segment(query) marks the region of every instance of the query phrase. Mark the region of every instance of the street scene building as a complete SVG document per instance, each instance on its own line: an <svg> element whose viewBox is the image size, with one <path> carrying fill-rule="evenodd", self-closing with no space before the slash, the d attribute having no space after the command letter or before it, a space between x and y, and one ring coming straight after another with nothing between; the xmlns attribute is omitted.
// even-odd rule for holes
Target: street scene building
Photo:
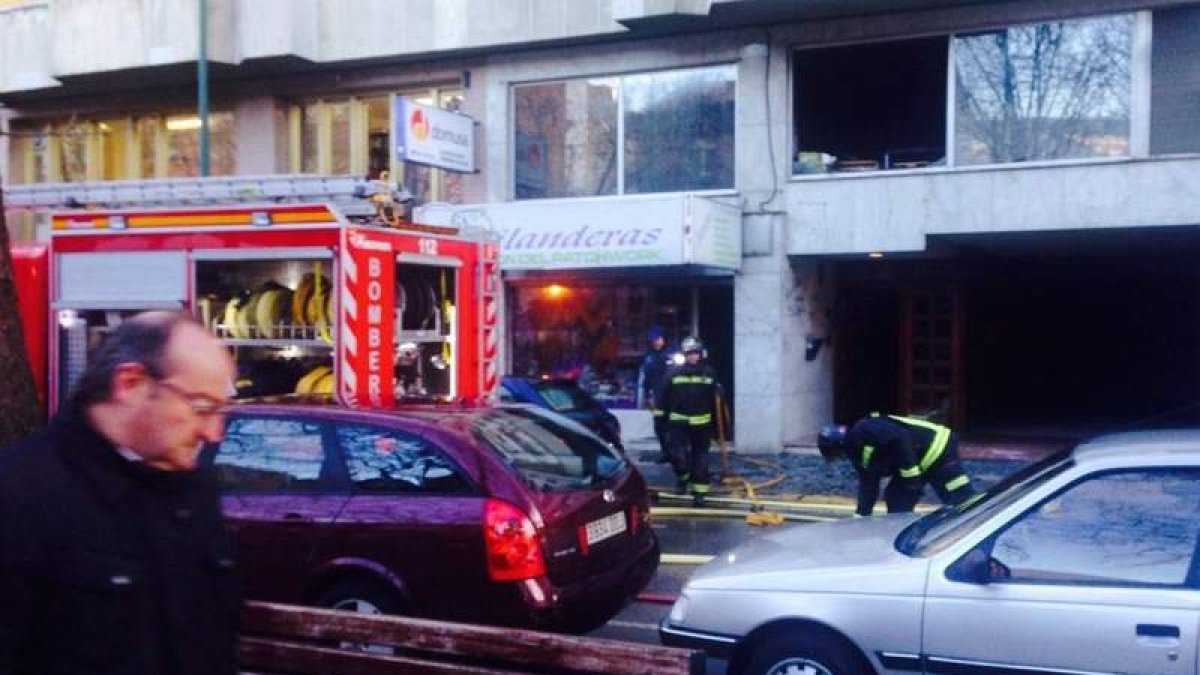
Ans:
<svg viewBox="0 0 1200 675"><path fill-rule="evenodd" d="M881 410L937 415L968 435L1072 434L1200 419L1200 275L1193 262L1200 249L1200 3L1176 0L865 0L777 2L770 0L210 0L0 1L0 169L5 185L183 177L211 175L349 174L400 181L412 195L415 221L491 230L499 240L504 287L502 359L510 374L570 376L613 410L634 409L639 359L651 328L661 328L670 344L699 334L733 404L735 442L748 452L811 443L821 425ZM48 224L38 212L13 212L8 225L17 241L43 238ZM196 86L198 61L207 68L209 153L203 161ZM420 156L426 137L450 155ZM622 415L627 425L650 424L645 411Z"/></svg>

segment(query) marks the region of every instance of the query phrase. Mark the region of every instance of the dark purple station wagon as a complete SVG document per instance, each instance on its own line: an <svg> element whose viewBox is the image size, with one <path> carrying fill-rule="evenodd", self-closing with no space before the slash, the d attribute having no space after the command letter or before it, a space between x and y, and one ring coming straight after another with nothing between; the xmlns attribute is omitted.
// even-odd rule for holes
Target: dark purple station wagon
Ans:
<svg viewBox="0 0 1200 675"><path fill-rule="evenodd" d="M203 461L215 467L223 485L223 511L237 541L247 598L455 620L582 631L602 624L642 590L657 569L660 547L648 522L649 498L644 478L621 454L580 425L541 409L522 406L462 409L445 406L416 406L385 412L344 409L335 406L244 404L230 411L225 440L204 450Z"/></svg>

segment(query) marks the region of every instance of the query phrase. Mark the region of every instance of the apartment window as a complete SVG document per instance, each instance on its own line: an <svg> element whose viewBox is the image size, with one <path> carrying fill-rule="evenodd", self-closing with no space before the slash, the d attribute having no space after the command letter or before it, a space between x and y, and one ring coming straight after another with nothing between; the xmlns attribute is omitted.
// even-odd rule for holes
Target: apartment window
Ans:
<svg viewBox="0 0 1200 675"><path fill-rule="evenodd" d="M795 112L797 123L797 152L794 162L795 173L813 173L923 167L944 163L945 153L948 37L797 51L795 59Z"/></svg>
<svg viewBox="0 0 1200 675"><path fill-rule="evenodd" d="M435 201L461 202L463 198L463 174L396 160L391 155L392 95L382 94L358 97L325 98L299 103L291 109L290 142L292 149L288 163L292 171L310 173L357 174L379 179L386 172L404 185L420 203ZM461 108L463 96L460 88L433 88L396 94L412 98L416 102L456 111Z"/></svg>
<svg viewBox="0 0 1200 675"><path fill-rule="evenodd" d="M979 33L796 51L794 59L795 151L792 172L799 174L978 165L1041 160L1065 160L1128 155L1130 151L1133 14L1013 27Z"/></svg>
<svg viewBox="0 0 1200 675"><path fill-rule="evenodd" d="M1153 36L1151 64L1151 153L1157 155L1164 154L1200 152L1200 125L1196 124L1197 113L1200 109L1200 40L1195 39L1200 33L1200 5L1158 10L1153 13Z"/></svg>
<svg viewBox="0 0 1200 675"><path fill-rule="evenodd" d="M732 64L714 67L520 85L514 88L514 194L518 199L585 196L732 188L734 184L734 111L736 72Z"/></svg>
<svg viewBox="0 0 1200 675"><path fill-rule="evenodd" d="M1129 154L1130 119L1132 15L1123 15L1009 28L983 34L955 37L954 49L956 96L954 138L957 165L968 165L1044 160L1121 156Z"/></svg>

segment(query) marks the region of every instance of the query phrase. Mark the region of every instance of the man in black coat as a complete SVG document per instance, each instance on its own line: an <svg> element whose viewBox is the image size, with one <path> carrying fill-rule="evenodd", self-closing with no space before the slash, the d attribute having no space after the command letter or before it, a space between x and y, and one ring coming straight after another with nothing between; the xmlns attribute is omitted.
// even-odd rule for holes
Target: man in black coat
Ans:
<svg viewBox="0 0 1200 675"><path fill-rule="evenodd" d="M653 326L648 332L648 348L643 357L639 371L639 388L641 404L651 410L654 433L659 443L660 453L656 461L660 463L670 462L669 451L670 443L667 419L657 399L663 378L670 367L670 356L665 347L666 343L661 327Z"/></svg>
<svg viewBox="0 0 1200 675"><path fill-rule="evenodd" d="M195 468L200 445L221 439L224 424L222 410L231 393L235 372L229 352L199 324L177 312L149 312L127 320L108 337L84 372L71 399L44 429L0 451L0 661L0 674L25 675L233 675L236 671L236 643L240 595L230 544L223 527L215 482L208 471Z"/></svg>

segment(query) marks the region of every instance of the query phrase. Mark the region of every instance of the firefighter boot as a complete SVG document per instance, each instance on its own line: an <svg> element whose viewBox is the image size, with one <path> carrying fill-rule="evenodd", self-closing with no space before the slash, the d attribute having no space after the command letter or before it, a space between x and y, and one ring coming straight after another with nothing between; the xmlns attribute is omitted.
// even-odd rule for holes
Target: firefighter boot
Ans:
<svg viewBox="0 0 1200 675"><path fill-rule="evenodd" d="M677 477L674 492L679 495L687 495L689 491L689 484L688 480L689 476L688 475Z"/></svg>

